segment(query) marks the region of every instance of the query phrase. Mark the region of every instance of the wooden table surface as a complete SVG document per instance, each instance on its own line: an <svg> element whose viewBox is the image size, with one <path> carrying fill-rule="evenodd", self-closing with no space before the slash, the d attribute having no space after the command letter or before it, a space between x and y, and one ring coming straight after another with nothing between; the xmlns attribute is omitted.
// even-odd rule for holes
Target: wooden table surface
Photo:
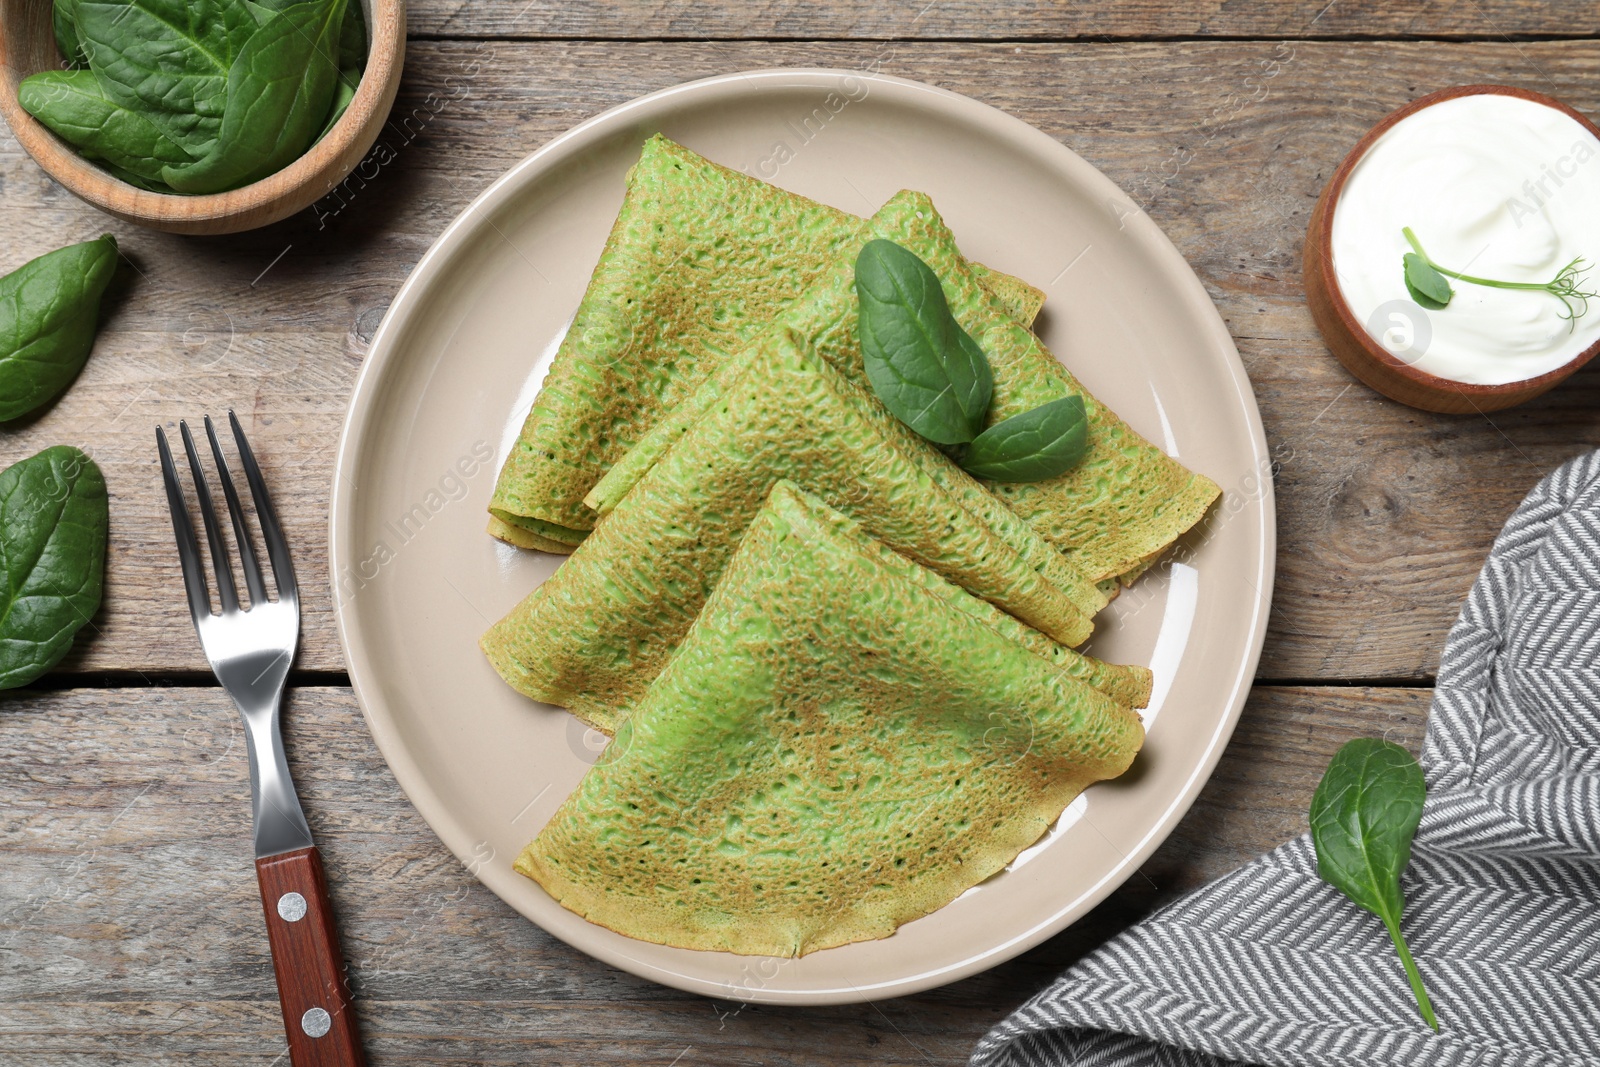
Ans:
<svg viewBox="0 0 1600 1067"><path fill-rule="evenodd" d="M185 615L151 428L236 407L268 471L300 566L306 618L287 717L291 762L325 855L373 1063L960 1064L984 1031L1069 963L1157 905L1300 832L1313 783L1337 745L1357 734L1420 742L1441 644L1498 528L1533 482L1561 461L1600 443L1600 372L1591 369L1542 399L1496 416L1435 416L1394 405L1351 380L1321 345L1302 298L1299 259L1307 212L1344 151L1384 113L1434 88L1483 80L1531 87L1600 114L1600 59L1590 6L1554 0L1130 0L912 0L906 3L708 0L415 0L404 84L383 143L391 150L310 212L253 234L197 240L144 232L103 217L51 183L7 134L0 144L0 268L66 243L114 231L132 264L118 281L93 358L66 398L37 419L0 428L0 464L64 442L92 452L111 486L112 537L105 608L70 657L33 688L0 695L0 1059L18 1064L287 1062L249 850L246 765L237 717L210 677ZM365 731L336 645L326 571L326 519L333 449L365 345L405 275L451 218L507 167L575 123L640 94L715 73L784 64L880 69L971 95L1035 124L1097 165L1144 207L1196 269L1237 339L1278 458L1278 586L1258 681L1232 744L1192 812L1146 867L1082 923L1004 966L934 992L873 1004L798 1011L717 1002L652 985L589 959L528 924L478 884L409 806Z"/></svg>

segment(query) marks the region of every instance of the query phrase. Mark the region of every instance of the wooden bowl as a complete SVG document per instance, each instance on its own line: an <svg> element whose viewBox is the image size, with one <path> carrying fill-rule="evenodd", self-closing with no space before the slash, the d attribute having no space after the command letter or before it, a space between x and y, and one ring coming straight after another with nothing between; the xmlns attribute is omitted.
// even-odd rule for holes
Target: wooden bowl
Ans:
<svg viewBox="0 0 1600 1067"><path fill-rule="evenodd" d="M1424 96L1386 116L1359 141L1336 170L1316 204L1309 223L1304 248L1303 272L1307 301L1316 324L1331 351L1354 376L1384 395L1419 409L1444 413L1480 413L1512 407L1542 394L1572 375L1600 352L1599 341L1557 369L1529 379L1496 385L1469 384L1438 377L1404 362L1373 338L1352 312L1338 286L1332 259L1332 227L1336 208L1350 174L1378 138L1403 119L1431 105L1457 97L1485 94L1514 96L1548 106L1573 118L1599 139L1600 129L1576 110L1542 93L1501 85L1469 85L1445 89Z"/></svg>
<svg viewBox="0 0 1600 1067"><path fill-rule="evenodd" d="M176 233L215 234L239 232L276 222L309 206L343 180L377 139L395 98L403 62L405 35L404 0L362 0L369 35L369 53L363 76L353 100L332 130L294 163L265 179L228 192L192 196L151 192L119 180L88 160L26 112L17 101L20 81L32 73L61 67L52 27L52 0L0 0L0 112L23 147L52 178L83 200L118 218L143 226Z"/></svg>

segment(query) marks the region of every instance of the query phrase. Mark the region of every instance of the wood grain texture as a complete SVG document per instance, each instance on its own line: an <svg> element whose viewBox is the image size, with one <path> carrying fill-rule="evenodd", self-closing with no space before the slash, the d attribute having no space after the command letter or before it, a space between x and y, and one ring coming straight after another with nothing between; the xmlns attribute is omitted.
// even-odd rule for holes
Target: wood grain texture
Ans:
<svg viewBox="0 0 1600 1067"><path fill-rule="evenodd" d="M372 1064L567 1064L604 1062L796 1065L800 1064L961 1063L980 1034L1064 967L1152 908L1303 831L1311 791L1333 751L1353 735L1381 735L1417 750L1429 694L1423 689L1263 688L1256 690L1217 772L1177 831L1140 872L1089 917L1049 942L991 972L927 994L880 1003L812 1009L741 1006L667 990L595 962L543 933L483 889L420 821L375 751L347 689L292 690L285 720L291 765L325 857L331 895L339 912L357 1010ZM33 1067L116 1062L266 1065L280 1061L285 1041L251 868L247 771L237 716L214 689L149 687L0 695L0 842L7 874L0 882L0 1035L7 1063Z"/></svg>
<svg viewBox="0 0 1600 1067"><path fill-rule="evenodd" d="M256 859L255 865L285 1031L292 1067L365 1067L365 1056L319 849L315 846Z"/></svg>
<svg viewBox="0 0 1600 1067"><path fill-rule="evenodd" d="M861 68L870 63L986 100L1051 133L1104 171L1146 209L1196 269L1239 343L1278 461L1279 583L1260 678L1428 680L1445 634L1500 525L1529 488L1554 466L1600 441L1600 373L1590 367L1542 398L1494 417L1429 415L1393 403L1354 381L1323 347L1303 302L1299 260L1307 214L1330 173L1361 133L1389 110L1447 81L1500 81L1540 88L1593 115L1600 107L1600 53L1585 43L1498 44L1243 42L1156 44L993 45L950 43L413 42L399 102L375 156L313 210L270 228L229 238L177 238L120 225L70 198L9 141L0 144L4 266L107 229L117 234L129 263L115 282L95 356L65 398L36 419L0 431L0 461L11 462L55 442L85 447L104 467L113 503L106 607L56 674L204 672L199 646L190 637L153 446L153 425L236 407L261 459L296 555L305 603L300 669L342 671L327 588L325 530L333 448L366 342L408 269L469 200L526 153L593 113L657 88L732 69L803 63Z"/></svg>
<svg viewBox="0 0 1600 1067"><path fill-rule="evenodd" d="M909 0L887 3L817 3L804 0L597 0L580 4L547 0L425 0L408 7L414 33L429 36L524 38L549 37L588 38L935 38L1048 40L1156 37L1427 37L1503 39L1536 35L1580 36L1593 34L1594 26L1561 0L1476 0L1470 3L1442 3L1435 0L1203 0L1100 0L1017 0L999 5L978 0Z"/></svg>
<svg viewBox="0 0 1600 1067"><path fill-rule="evenodd" d="M779 65L870 66L965 93L1022 117L1086 156L1150 214L1198 272L1241 347L1279 464L1279 578L1261 678L1409 682L1431 678L1447 630L1501 523L1540 475L1600 439L1600 371L1590 369L1530 405L1490 418L1427 415L1389 402L1352 380L1324 349L1301 298L1300 249L1309 209L1336 165L1365 129L1396 106L1446 84L1496 80L1543 90L1593 115L1600 107L1600 55L1591 43L1527 39L1594 31L1559 0L1482 0L1472 3L1289 0L852 4L722 0L423 0L407 5L412 38L398 102L372 156L308 213L241 237L185 239L133 229L74 200L0 133L0 271L66 242L115 231L128 261L107 301L106 325L86 372L61 402L31 421L0 427L0 464L60 442L84 446L104 467L113 501L106 607L49 682L209 678L187 619L153 448L153 426L236 407L261 459L295 551L305 608L300 670L342 671L327 589L326 520L333 447L366 344L403 277L453 216L507 167L576 122L647 91L729 70ZM1418 748L1428 690L1342 686L1257 688L1217 770L1184 822L1138 874L1080 924L1006 965L944 989L885 1003L814 1009L744 1007L665 990L592 961L528 924L479 885L421 822L377 754L346 688L292 690L286 720L290 759L325 860L372 1063L958 1064L986 1028L1130 921L1304 830L1309 795L1332 752L1350 736L1379 735ZM152 685L0 694L0 1034L6 1062L38 1067L107 1063L282 1064L287 1049L251 869L245 744L235 711L217 689ZM1474 43L1357 41L1406 36L1473 39Z"/></svg>

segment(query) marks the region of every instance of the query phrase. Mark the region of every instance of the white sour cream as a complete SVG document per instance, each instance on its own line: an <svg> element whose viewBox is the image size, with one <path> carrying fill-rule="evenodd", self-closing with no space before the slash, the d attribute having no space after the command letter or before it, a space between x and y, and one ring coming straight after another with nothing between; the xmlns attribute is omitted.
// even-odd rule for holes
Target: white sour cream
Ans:
<svg viewBox="0 0 1600 1067"><path fill-rule="evenodd" d="M1533 101L1493 93L1443 100L1401 120L1374 143L1349 176L1333 217L1331 250L1338 286L1358 321L1391 352L1427 373L1460 382L1491 385L1525 380L1559 368L1600 339L1600 299L1575 324L1565 321L1562 301L1545 292L1496 289L1449 279L1455 295L1444 310L1424 311L1408 297L1401 260L1410 249L1401 229L1410 226L1432 261L1458 272L1496 280L1546 282L1577 255L1596 265L1582 288L1600 288L1600 141L1569 115Z"/></svg>

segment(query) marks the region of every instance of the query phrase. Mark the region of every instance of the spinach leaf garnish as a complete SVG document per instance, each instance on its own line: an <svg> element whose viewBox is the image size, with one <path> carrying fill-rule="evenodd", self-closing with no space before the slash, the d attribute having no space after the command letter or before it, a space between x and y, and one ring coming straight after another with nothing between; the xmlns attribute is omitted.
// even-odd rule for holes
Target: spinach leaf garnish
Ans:
<svg viewBox="0 0 1600 1067"><path fill-rule="evenodd" d="M12 420L43 405L65 389L81 370L91 350L97 324L100 299L114 271L117 258L116 239L107 234L96 240L72 245L38 257L0 279L0 421Z"/></svg>
<svg viewBox="0 0 1600 1067"><path fill-rule="evenodd" d="M993 392L993 378L986 354L952 315L938 277L916 254L891 241L874 238L862 248L855 265L855 286L859 306L858 331L866 374L875 393L891 413L924 438L940 446L971 474L999 482L1039 481L1059 475L1081 460L1087 448L1087 424L1082 397L1064 396L985 428Z"/></svg>
<svg viewBox="0 0 1600 1067"><path fill-rule="evenodd" d="M1371 738L1359 738L1346 743L1334 756L1315 791L1310 808L1310 827L1318 859L1318 874L1362 908L1381 918L1396 948L1424 1021L1437 1032L1439 1028L1428 994L1399 926L1404 902L1399 879L1409 860L1412 840L1421 818L1426 792L1425 778L1416 760L1402 746Z"/></svg>
<svg viewBox="0 0 1600 1067"><path fill-rule="evenodd" d="M87 455L71 446L54 446L0 472L0 630L0 689L25 685L39 677L67 653L77 631L93 617L101 601L108 528L108 497L101 471Z"/></svg>
<svg viewBox="0 0 1600 1067"><path fill-rule="evenodd" d="M1447 306L1454 294L1446 278L1422 256L1413 252L1403 254L1404 281L1408 293L1414 301L1427 310L1439 310Z"/></svg>
<svg viewBox="0 0 1600 1067"><path fill-rule="evenodd" d="M969 446L959 461L965 470L978 477L1005 482L1037 481L1055 476L1080 461L1087 447L1087 424L1082 397L1067 396L1015 415L984 430Z"/></svg>
<svg viewBox="0 0 1600 1067"><path fill-rule="evenodd" d="M954 319L937 276L918 256L894 242L875 238L862 248L855 265L855 286L860 307L859 335L869 382L891 411L920 435L942 445L971 442L981 431L993 390L992 373L984 354Z"/></svg>

